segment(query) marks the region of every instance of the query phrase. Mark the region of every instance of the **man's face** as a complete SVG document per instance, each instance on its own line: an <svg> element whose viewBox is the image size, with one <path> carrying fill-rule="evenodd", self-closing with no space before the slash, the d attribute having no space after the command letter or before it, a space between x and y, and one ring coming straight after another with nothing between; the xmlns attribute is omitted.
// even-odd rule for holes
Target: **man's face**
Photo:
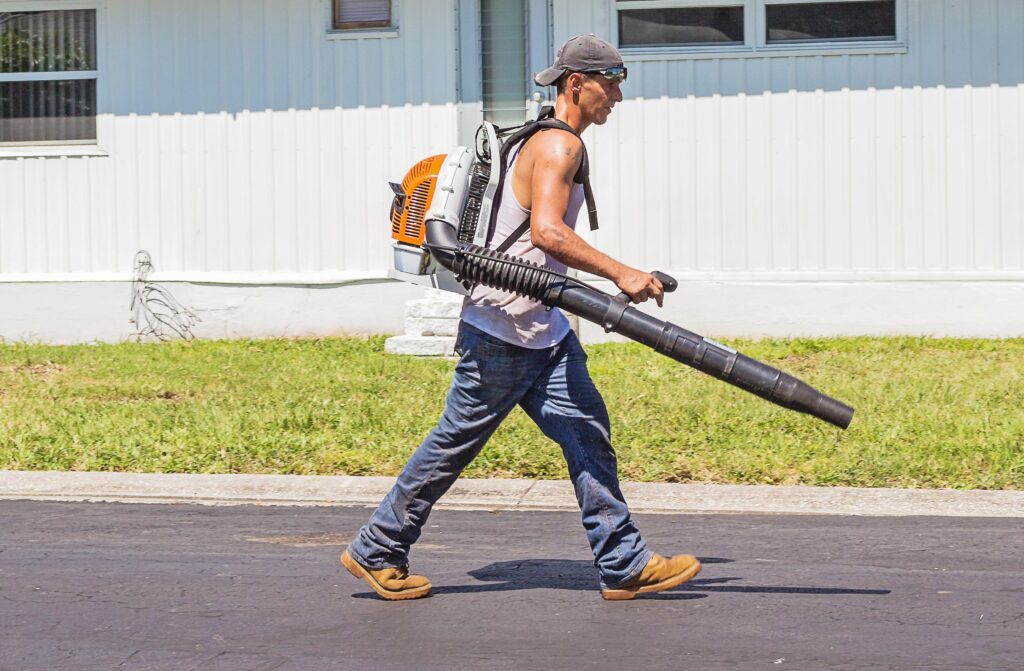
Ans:
<svg viewBox="0 0 1024 671"><path fill-rule="evenodd" d="M579 101L579 107L591 122L598 125L603 125L607 120L614 106L623 99L619 82L610 80L600 74L593 75L580 75L582 78Z"/></svg>

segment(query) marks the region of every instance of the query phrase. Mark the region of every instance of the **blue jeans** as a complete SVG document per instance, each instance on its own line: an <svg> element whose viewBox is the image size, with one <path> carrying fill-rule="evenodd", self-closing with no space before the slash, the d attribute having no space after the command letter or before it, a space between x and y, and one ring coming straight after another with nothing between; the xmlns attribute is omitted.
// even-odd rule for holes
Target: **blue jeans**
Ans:
<svg viewBox="0 0 1024 671"><path fill-rule="evenodd" d="M411 457L394 485L348 550L364 566L375 568L407 566L410 546L417 540L433 506L480 451L517 402L546 435L561 446L582 513L583 523L604 586L613 587L628 581L642 570L652 555L632 520L619 485L606 407L586 368L587 355L572 331L557 346L536 350L512 345L461 322L455 350L461 355L440 421Z"/></svg>

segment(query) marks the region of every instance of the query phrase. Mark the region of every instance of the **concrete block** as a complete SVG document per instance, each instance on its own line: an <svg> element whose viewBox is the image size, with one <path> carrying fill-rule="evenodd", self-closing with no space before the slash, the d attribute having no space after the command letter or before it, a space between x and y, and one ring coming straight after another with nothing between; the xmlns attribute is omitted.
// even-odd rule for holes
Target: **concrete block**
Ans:
<svg viewBox="0 0 1024 671"><path fill-rule="evenodd" d="M448 296L452 296L455 300L431 298L408 301L405 305L405 313L407 317L426 318L436 318L459 319L462 308L462 297L448 292L440 292Z"/></svg>
<svg viewBox="0 0 1024 671"><path fill-rule="evenodd" d="M445 318L407 317L405 320L405 335L422 336L456 336L458 331L459 319Z"/></svg>
<svg viewBox="0 0 1024 671"><path fill-rule="evenodd" d="M417 356L454 356L455 337L443 336L425 336L403 335L390 338L385 341L385 352L391 354L401 354Z"/></svg>

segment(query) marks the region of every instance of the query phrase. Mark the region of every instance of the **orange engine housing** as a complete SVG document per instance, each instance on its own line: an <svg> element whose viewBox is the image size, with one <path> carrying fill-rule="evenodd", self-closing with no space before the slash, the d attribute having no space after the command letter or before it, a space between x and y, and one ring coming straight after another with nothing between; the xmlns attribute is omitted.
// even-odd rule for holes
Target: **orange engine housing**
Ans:
<svg viewBox="0 0 1024 671"><path fill-rule="evenodd" d="M424 219L435 190L438 175L447 155L441 154L426 158L412 167L401 182L401 193L396 193L391 210L392 238L400 242L422 247L425 234Z"/></svg>

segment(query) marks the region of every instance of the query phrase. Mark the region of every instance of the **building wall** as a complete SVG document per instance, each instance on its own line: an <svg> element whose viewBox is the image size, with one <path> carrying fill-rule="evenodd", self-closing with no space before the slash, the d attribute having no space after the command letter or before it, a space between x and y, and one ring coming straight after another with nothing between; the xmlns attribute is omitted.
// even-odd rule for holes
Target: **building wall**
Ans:
<svg viewBox="0 0 1024 671"><path fill-rule="evenodd" d="M624 87L625 97L607 124L589 134L599 208L607 225L594 237L601 247L645 267L672 269L692 279L731 281L1024 281L1024 34L1024 3L1019 0L907 0L907 53L736 57L688 57L626 56L631 75ZM581 32L615 33L614 3L606 0L554 0L554 43Z"/></svg>
<svg viewBox="0 0 1024 671"><path fill-rule="evenodd" d="M387 215L391 194L386 181L399 181L412 163L453 146L457 137L456 0L403 0L396 3L398 32L381 38L368 33L355 40L329 33L331 3L326 0L106 0L99 3L98 155L42 157L0 148L0 230L0 280L123 280L129 276L136 250L149 250L160 278L229 281L333 281L368 273L380 276L390 262ZM61 2L0 2L0 9L61 8Z"/></svg>
<svg viewBox="0 0 1024 671"><path fill-rule="evenodd" d="M320 334L368 330L367 316L378 314L382 332L397 329L405 293L362 282L382 278L390 264L386 217L390 194L385 181L400 179L411 163L465 140L479 88L471 86L473 0L396 0L398 35L343 40L328 34L330 3L326 0L106 0L101 2L99 156L0 157L0 338L69 342L128 338L128 285L134 253L149 250L161 281L206 319L198 332L207 336ZM908 50L900 54L769 57L630 57L626 96L607 125L586 132L603 229L590 237L601 247L637 266L671 271L685 282L658 315L712 335L830 335L847 333L1024 336L1024 261L1024 3L1020 0L907 0ZM550 0L554 45L581 31L614 35L613 0ZM606 337L598 329L584 329L588 341ZM0 9L27 5L0 0Z"/></svg>

